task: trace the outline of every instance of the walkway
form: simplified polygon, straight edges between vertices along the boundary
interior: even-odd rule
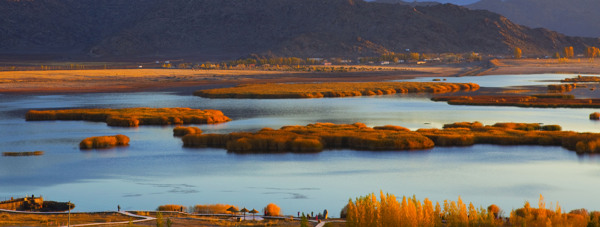
[[[132,223],[142,222],[154,220],[157,218],[147,216],[137,215],[124,211],[117,212],[119,213],[130,217],[137,218],[141,218],[136,220],[131,220]],[[20,211],[10,210],[0,209],[0,211],[12,213],[33,214],[68,214],[68,212],[40,212]],[[92,226],[103,225],[124,224],[129,224],[130,221],[122,221],[120,222],[113,222],[97,223],[75,224],[69,225],[72,226]],[[80,212],[88,214],[92,213],[108,213],[106,212]],[[114,212],[107,212],[110,213],[116,213]],[[75,213],[70,213],[73,214],[77,214]]]

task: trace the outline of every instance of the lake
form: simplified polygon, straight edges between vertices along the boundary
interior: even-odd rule
[[[42,157],[0,157],[0,200],[34,194],[50,200],[75,202],[77,211],[93,211],[116,210],[117,204],[127,210],[151,210],[162,204],[177,204],[186,205],[223,203],[260,210],[271,202],[278,204],[285,214],[329,210],[331,216],[336,216],[349,199],[380,191],[437,201],[462,199],[479,207],[497,203],[508,215],[511,209],[521,207],[526,199],[536,205],[540,193],[545,196],[547,204],[559,202],[565,211],[582,207],[600,211],[600,199],[597,195],[600,184],[600,156],[581,156],[560,147],[478,145],[470,147],[440,147],[424,151],[391,151],[377,152],[346,150],[328,150],[315,154],[232,154],[223,149],[183,149],[181,139],[172,136],[172,126],[143,126],[136,128],[109,127],[104,123],[77,121],[24,121],[24,115],[29,109],[156,107],[184,107],[221,110],[234,120],[228,123],[198,126],[206,133],[225,133],[237,131],[254,131],[265,127],[278,128],[285,125],[304,125],[317,122],[347,123],[362,122],[369,126],[400,125],[411,129],[441,127],[448,122],[479,121],[485,124],[500,122],[524,122],[562,125],[564,130],[587,132],[600,132],[600,123],[589,121],[588,116],[595,109],[553,109],[473,106],[452,106],[442,102],[432,102],[429,95],[419,94],[317,99],[209,99],[173,92],[141,92],[133,93],[70,94],[66,95],[0,95],[0,151],[46,151]],[[77,144],[86,137],[119,134],[131,137],[130,146],[105,150],[80,151]],[[526,75],[528,76],[461,77],[464,82],[485,83],[486,79],[503,81],[503,86],[514,86],[528,81],[527,86],[548,84],[547,80],[560,79],[574,75]]]

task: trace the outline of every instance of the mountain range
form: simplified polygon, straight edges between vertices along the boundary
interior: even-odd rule
[[[600,2],[597,0],[481,0],[481,1],[465,6],[472,9],[483,9],[498,13],[510,19],[511,21],[531,27],[543,27],[569,35],[587,37],[600,37],[600,8]]]
[[[569,45],[580,51],[587,46],[600,46],[599,39],[566,36],[546,29],[534,29],[516,24],[501,15],[483,10],[471,10],[464,7],[448,4],[425,5],[387,4],[357,0],[141,0],[132,1],[111,0],[0,0],[0,54],[59,54],[67,56],[102,58],[141,58],[193,56],[197,58],[216,59],[235,58],[253,53],[303,57],[341,57],[377,55],[391,51],[400,52],[407,50],[418,52],[478,52],[494,54],[510,54],[515,47],[520,47],[525,55],[549,55]]]

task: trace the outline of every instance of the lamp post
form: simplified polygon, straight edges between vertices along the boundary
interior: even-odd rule
[[[70,227],[70,215],[71,205],[70,200],[67,205],[68,205],[68,227]]]

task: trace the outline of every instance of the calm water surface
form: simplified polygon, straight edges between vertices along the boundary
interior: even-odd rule
[[[172,127],[146,126],[135,128],[108,127],[105,123],[74,121],[45,121],[25,122],[24,115],[28,109],[107,107],[183,107],[220,109],[235,121],[222,124],[198,126],[207,133],[224,133],[236,131],[257,130],[264,127],[278,128],[285,125],[304,125],[316,122],[348,123],[363,122],[370,126],[393,124],[414,129],[432,127],[459,121],[479,121],[485,124],[500,122],[526,122],[562,125],[565,130],[600,132],[599,124],[588,120],[589,113],[597,111],[592,109],[547,109],[504,107],[454,106],[441,102],[431,102],[428,95],[401,95],[351,98],[256,100],[248,99],[214,100],[172,93],[147,93],[86,94],[68,95],[0,95],[0,151],[23,151],[44,150],[46,155],[35,157],[0,157],[0,199],[35,194],[54,200],[75,202],[78,211],[115,210],[118,203],[125,209],[153,209],[162,204],[180,204],[185,205],[226,203],[259,210],[271,201],[280,205],[284,213],[291,214],[328,209],[335,217],[350,198],[381,191],[441,201],[445,199],[456,200],[458,195],[480,207],[495,203],[507,211],[520,206],[527,200],[536,202],[541,192],[549,203],[558,200],[565,210],[579,208],[600,209],[600,198],[596,196],[600,186],[600,157],[579,156],[560,147],[479,145],[465,148],[436,148],[425,151],[399,152],[373,152],[346,150],[330,150],[315,154],[271,154],[243,155],[231,154],[222,149],[183,149],[181,140],[172,136]],[[97,151],[79,151],[78,144],[84,137],[122,133],[132,138],[129,147]],[[531,75],[537,83],[556,78],[561,79],[566,75]],[[511,76],[505,78],[505,85],[522,83],[523,77]]]

